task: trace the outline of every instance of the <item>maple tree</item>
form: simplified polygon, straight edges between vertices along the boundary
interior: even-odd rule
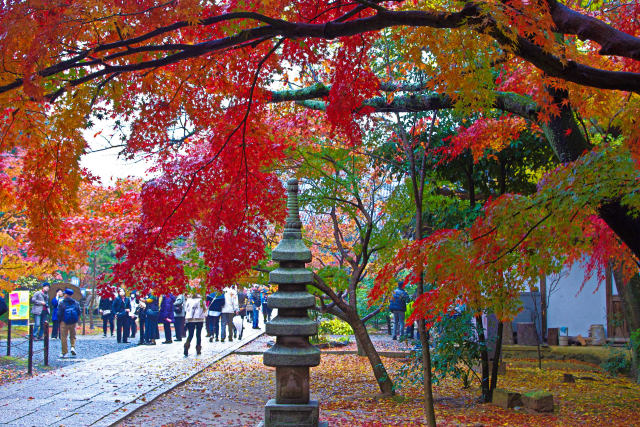
[[[32,248],[28,236],[29,223],[25,213],[25,206],[14,197],[17,176],[19,176],[22,165],[20,152],[4,153],[0,159],[0,290],[10,291],[15,288],[19,279],[25,277],[35,277],[40,278],[52,276],[57,268],[56,264],[48,260],[43,260],[38,258]]]
[[[300,158],[297,173],[305,177],[302,187],[307,187],[301,198],[303,208],[309,217],[305,225],[305,237],[309,242],[313,257],[314,285],[320,292],[320,311],[330,313],[347,322],[352,327],[360,354],[368,357],[377,382],[383,394],[388,395],[394,394],[393,384],[372,342],[365,324],[387,306],[386,298],[367,314],[359,312],[359,292],[364,278],[373,274],[381,252],[393,251],[398,232],[394,223],[384,216],[384,201],[390,192],[391,182],[389,172],[377,167],[370,157],[351,153],[349,149],[332,147],[321,135],[313,143],[306,147],[300,147],[296,154]]]
[[[158,177],[142,186],[140,223],[124,245],[114,279],[162,291],[185,285],[184,262],[174,255],[175,240],[189,235],[198,243],[210,268],[208,284],[221,287],[263,256],[264,241],[258,230],[282,219],[282,187],[270,168],[285,157],[286,148],[313,134],[314,128],[296,127],[317,110],[324,110],[333,130],[358,146],[375,113],[430,111],[445,109],[480,112],[485,116],[453,143],[468,141],[473,134],[473,153],[507,145],[509,138],[494,138],[498,131],[512,137],[522,130],[523,119],[540,127],[563,167],[558,174],[570,179],[574,162],[583,162],[589,173],[595,173],[593,159],[619,142],[627,149],[615,159],[640,158],[637,121],[640,111],[640,44],[639,3],[603,2],[592,10],[578,3],[549,0],[468,3],[455,1],[251,2],[224,1],[211,4],[190,0],[126,2],[121,0],[29,1],[6,4],[1,11],[3,69],[0,73],[0,98],[5,109],[0,126],[4,151],[20,147],[25,153],[20,192],[31,226],[29,239],[42,255],[51,254],[64,220],[75,209],[81,177],[77,161],[87,146],[79,130],[90,126],[92,116],[108,117],[129,127],[124,154],[148,153],[156,156]],[[609,250],[619,248],[596,216],[601,218],[638,259],[640,255],[640,223],[636,205],[613,180],[593,197],[574,200],[566,182],[558,184],[564,204],[539,206],[519,196],[506,196],[485,206],[483,218],[472,226],[476,238],[490,231],[496,245],[466,247],[460,231],[446,231],[422,241],[421,195],[416,197],[416,242],[400,254],[414,260],[420,289],[425,248],[441,246],[468,263],[458,274],[481,275],[470,282],[450,280],[434,263],[426,264],[426,273],[443,284],[436,293],[424,292],[423,303],[450,303],[461,294],[476,299],[495,289],[478,289],[477,283],[489,284],[499,273],[516,268],[519,277],[540,273],[542,262],[514,263],[514,255],[524,253],[533,233],[544,230],[574,236],[580,229]],[[584,227],[556,224],[552,231],[538,226],[567,212]],[[513,226],[501,235],[493,220]],[[306,109],[274,104],[295,100]],[[520,117],[496,117],[494,108]],[[554,242],[555,250],[580,252]],[[640,279],[631,280],[628,289],[640,289]],[[427,352],[426,333],[420,326],[423,348]],[[598,145],[593,157],[578,157]],[[600,145],[590,140],[595,134],[602,136]],[[389,62],[389,49],[399,54]],[[525,212],[513,219],[513,209]],[[185,137],[174,138],[179,128]]]

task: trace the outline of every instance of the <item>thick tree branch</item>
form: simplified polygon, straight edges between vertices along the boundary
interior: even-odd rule
[[[74,57],[36,71],[42,77],[53,76],[73,68],[85,68],[92,71],[85,76],[71,81],[64,87],[74,87],[109,73],[130,72],[172,64],[180,61],[279,36],[292,39],[301,38],[331,39],[401,26],[410,27],[455,28],[467,25],[479,32],[488,33],[503,46],[534,65],[549,75],[582,85],[603,89],[623,90],[640,93],[640,74],[598,69],[571,60],[567,62],[545,51],[539,46],[522,37],[506,34],[484,10],[472,3],[467,3],[459,12],[410,11],[379,10],[375,15],[344,22],[334,21],[318,24],[290,22],[251,12],[236,12],[205,18],[199,22],[198,26],[208,26],[224,22],[250,19],[266,25],[243,30],[231,36],[192,44],[183,43],[171,44],[163,43],[133,46],[157,38],[166,37],[191,24],[185,21],[178,22],[141,35],[84,50]],[[640,39],[617,30],[603,22],[579,13],[559,4],[552,4],[552,15],[559,31],[599,42],[604,52],[638,59],[640,52]],[[138,62],[134,61],[141,52],[173,52],[164,57]],[[23,86],[24,78],[19,78],[0,87],[0,94]],[[109,65],[104,60],[133,57],[132,62],[118,65]],[[58,96],[66,89],[61,87],[53,92]],[[96,53],[108,52],[103,58],[96,58]]]
[[[618,30],[595,18],[577,12],[554,0],[548,0],[549,5],[552,18],[556,26],[557,33],[576,35],[582,40],[591,40],[596,42],[601,45],[600,55],[615,55],[627,57],[640,60],[640,38],[634,37],[629,34]]]
[[[416,93],[407,95],[396,95],[392,101],[388,102],[386,97],[375,97],[365,101],[362,105],[372,107],[375,112],[409,112],[432,111],[454,108],[453,100],[447,94],[428,93]],[[316,99],[326,97],[331,89],[329,85],[318,84],[305,88],[297,90],[272,91],[271,102],[277,102],[296,101],[296,103],[307,108],[326,111],[326,102]],[[495,92],[494,108],[520,116],[528,120],[538,121],[539,106],[531,99],[514,93],[504,92]]]

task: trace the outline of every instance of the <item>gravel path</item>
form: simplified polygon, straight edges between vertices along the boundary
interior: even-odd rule
[[[101,335],[76,335],[76,346],[77,356],[73,358],[70,357],[63,359],[58,358],[61,352],[61,344],[60,340],[50,340],[49,359],[49,364],[51,368],[59,368],[71,364],[96,358],[107,354],[126,349],[135,345],[134,343],[124,344],[118,344],[115,337],[109,337],[105,338]],[[24,338],[12,339],[11,356],[23,359],[27,359],[28,349],[28,341]],[[44,341],[34,341],[33,349],[34,355],[33,360],[34,366],[43,364],[44,358]],[[0,341],[0,355],[6,355],[6,340]]]

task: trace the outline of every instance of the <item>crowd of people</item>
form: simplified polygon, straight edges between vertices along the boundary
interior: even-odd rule
[[[245,320],[250,321],[253,328],[257,329],[261,312],[265,322],[270,320],[271,312],[266,299],[271,292],[269,287],[255,285],[248,288],[240,288],[236,285],[231,285],[218,292],[213,292],[204,298],[194,293],[177,295],[169,294],[158,297],[151,292],[143,297],[133,290],[128,297],[124,289],[119,289],[116,295],[101,298],[99,309],[103,323],[103,337],[116,335],[117,343],[127,343],[139,333],[138,345],[155,345],[160,338],[159,324],[163,324],[164,340],[161,344],[169,344],[174,341],[181,341],[186,337],[185,350],[185,357],[195,336],[197,355],[201,352],[202,328],[207,332],[205,336],[209,341],[232,342],[235,338],[242,339],[243,325]]]
[[[255,285],[244,288],[237,285],[231,285],[218,292],[212,292],[204,298],[194,292],[178,295],[169,294],[158,297],[151,292],[143,296],[134,290],[127,296],[126,290],[120,287],[115,294],[101,297],[98,306],[98,311],[102,318],[103,337],[115,336],[118,343],[128,343],[138,335],[138,345],[155,345],[160,338],[159,324],[163,325],[164,339],[163,344],[186,340],[184,347],[184,355],[188,356],[191,343],[195,340],[197,354],[201,353],[203,328],[209,341],[231,342],[235,339],[242,339],[243,327],[246,320],[257,330],[261,314],[265,323],[271,319],[271,310],[266,301],[272,291],[270,287]],[[73,289],[58,289],[55,296],[49,299],[50,283],[43,282],[40,290],[34,293],[31,299],[31,310],[34,320],[33,340],[42,340],[44,333],[44,323],[50,321],[52,325],[50,339],[60,339],[62,350],[60,357],[75,356],[76,325],[79,320],[81,311],[79,304],[73,297]]]

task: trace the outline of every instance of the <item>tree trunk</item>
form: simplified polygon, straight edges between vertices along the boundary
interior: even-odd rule
[[[478,339],[481,346],[481,400],[483,403],[487,403],[491,401],[490,379],[488,355],[487,347],[487,343],[482,322],[482,315],[475,316],[476,327],[478,335]]]
[[[426,324],[424,320],[418,320],[418,330],[420,341],[422,345],[423,380],[423,391],[425,396],[424,403],[424,409],[427,420],[428,427],[436,427],[436,421],[434,407],[434,401],[432,389],[432,374],[429,343],[429,332],[426,327]]]
[[[382,361],[376,349],[371,340],[365,325],[364,323],[356,313],[348,313],[349,322],[354,331],[354,335],[358,345],[359,353],[361,349],[363,353],[367,357],[369,361],[381,391],[383,395],[390,396],[395,394],[392,381],[386,370]]]
[[[490,397],[489,395],[491,401],[493,392],[497,386],[497,382],[499,366],[500,362],[502,341],[503,329],[504,324],[501,320],[498,324],[496,344],[495,349],[492,368],[490,386],[489,391]]]

